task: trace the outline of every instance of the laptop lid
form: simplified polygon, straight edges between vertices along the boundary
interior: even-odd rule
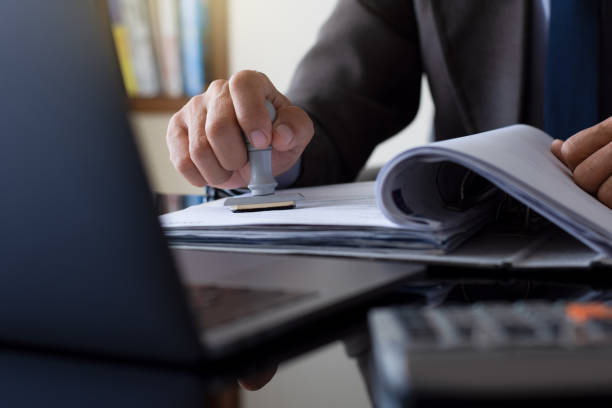
[[[10,0],[0,2],[0,105],[2,116],[0,151],[0,222],[2,234],[0,249],[0,341],[10,344],[121,356],[179,362],[191,362],[198,358],[201,350],[173,263],[161,235],[145,178],[125,114],[125,99],[116,62],[105,2],[101,0]]]

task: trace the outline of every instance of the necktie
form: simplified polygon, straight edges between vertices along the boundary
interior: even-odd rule
[[[545,130],[553,137],[564,140],[579,131],[597,123],[599,118],[598,106],[599,92],[599,30],[600,0],[551,0],[551,10],[545,86],[544,121]]]

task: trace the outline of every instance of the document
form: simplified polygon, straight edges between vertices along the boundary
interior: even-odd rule
[[[436,183],[432,166],[440,170],[440,163],[453,163],[479,175],[498,189],[526,205],[596,251],[612,255],[612,210],[576,185],[568,168],[550,152],[551,137],[540,130],[526,125],[516,125],[500,129],[455,139],[435,143],[406,151],[384,166],[378,178],[377,191],[379,206],[385,215],[398,224],[410,222],[410,215],[401,209],[393,199],[392,191],[401,191],[407,206],[415,206],[426,218],[429,210],[420,194],[424,192],[432,198],[435,194],[426,190]],[[411,179],[412,174],[422,174],[425,179],[415,183]]]
[[[403,228],[395,224],[385,217],[375,203],[375,182],[366,182],[288,190],[285,192],[299,192],[304,196],[295,209],[271,211],[232,213],[221,200],[190,207],[184,210],[161,216],[161,221],[167,236],[173,243],[241,245],[266,246],[312,246],[408,248],[422,250],[440,250],[449,236],[443,232],[436,234]]]
[[[262,252],[308,253],[405,259],[420,259],[465,251],[468,239],[484,228],[489,228],[504,216],[500,209],[511,198],[523,204],[549,221],[552,229],[559,228],[571,236],[559,246],[575,247],[574,238],[589,246],[575,257],[587,259],[597,253],[603,258],[612,256],[612,210],[576,186],[568,169],[550,152],[551,137],[539,130],[525,125],[517,125],[500,129],[414,148],[401,153],[384,166],[375,182],[355,183],[287,190],[303,194],[304,198],[295,209],[244,213],[233,213],[219,200],[161,216],[161,224],[171,244],[230,250],[252,250]],[[471,248],[467,251],[472,262],[477,261],[478,249]],[[514,248],[517,253],[495,256],[516,258],[522,248]],[[501,238],[499,242],[508,247],[508,238]],[[495,254],[494,246],[488,244],[487,251]],[[484,243],[488,240],[480,238],[471,241]]]

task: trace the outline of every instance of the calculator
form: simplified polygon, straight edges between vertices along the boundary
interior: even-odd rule
[[[405,306],[374,309],[369,315],[369,325],[372,342],[377,395],[385,400],[384,406],[406,406],[410,400],[483,400],[492,401],[552,398],[579,398],[593,396],[603,398],[612,393],[612,307],[603,303],[575,303],[532,301],[503,303],[477,303],[469,305],[452,305],[432,308]]]

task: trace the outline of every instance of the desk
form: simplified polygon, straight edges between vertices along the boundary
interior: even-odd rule
[[[228,406],[224,405],[211,405],[211,399],[225,389],[221,386],[227,379],[226,375],[217,376],[214,370],[204,373],[185,372],[164,367],[142,366],[110,361],[78,358],[69,355],[36,353],[23,350],[5,349],[0,350],[0,400],[3,406],[19,407],[23,406],[100,407],[116,406],[179,407]],[[556,277],[556,283],[544,275],[536,277],[499,272],[498,279],[491,279],[490,271],[473,271],[442,268],[431,268],[427,279],[418,285],[441,285],[445,293],[445,299],[460,302],[470,302],[483,299],[512,300],[526,297],[533,298],[560,299],[572,298],[594,288],[586,281],[593,280],[600,295],[607,295],[612,287],[611,275],[586,276],[584,272],[579,275],[568,273]],[[363,341],[364,318],[367,308],[361,310],[348,312],[296,334],[280,343],[269,346],[268,351],[286,359],[298,356],[340,339],[353,339],[353,347],[349,352],[367,368],[367,341]],[[400,303],[422,303],[425,299],[422,292],[400,288],[392,294],[379,298],[367,307]],[[249,365],[248,356],[242,356],[244,365]]]

